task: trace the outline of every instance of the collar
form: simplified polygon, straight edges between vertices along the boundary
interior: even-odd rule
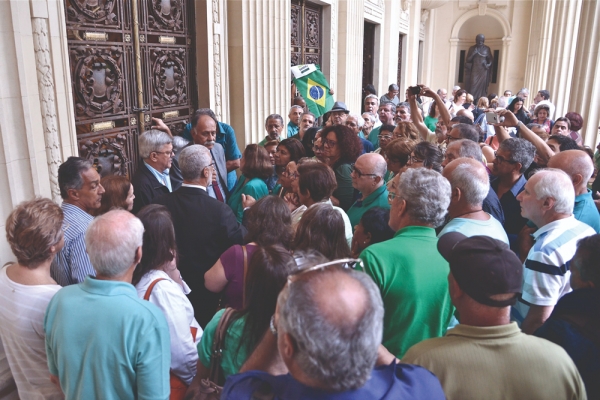
[[[513,195],[515,197],[519,194],[521,190],[527,182],[527,180],[524,175],[523,173],[520,177],[510,190],[510,191]]]
[[[586,201],[589,199],[593,200],[592,198],[592,194],[591,190],[588,189],[587,192],[580,195],[576,196],[575,201],[575,203]]]
[[[70,214],[81,218],[87,220],[93,220],[94,217],[79,207],[77,206],[63,201],[62,205],[61,206],[62,209],[64,214]]]
[[[205,191],[208,189],[205,187],[204,186],[191,184],[184,183],[180,186],[182,187],[186,187],[197,188],[203,189]]]
[[[456,326],[452,329],[448,330],[446,336],[459,336],[472,339],[499,339],[514,336],[522,333],[516,322],[512,322],[508,324],[488,327],[483,327],[460,324]]]
[[[168,168],[161,172],[156,169],[148,164],[144,161],[145,166],[152,172],[156,172],[158,174],[165,176],[169,176],[170,169]]]
[[[291,121],[289,121],[288,124],[288,126],[295,128],[298,128],[298,125],[297,125]]]
[[[376,199],[383,195],[387,196],[387,187],[385,183],[384,183],[369,195],[363,200],[358,200],[355,202],[355,206],[359,207],[368,206],[373,203],[374,203]]]
[[[572,214],[570,217],[559,219],[551,222],[541,227],[535,232],[532,235],[534,239],[535,240],[536,240],[542,235],[554,229],[563,224],[569,224],[575,221],[575,218]]]
[[[417,237],[427,237],[436,238],[435,229],[431,227],[421,226],[408,226],[401,229],[395,233],[394,238],[403,235]]]
[[[100,280],[90,276],[87,276],[84,281],[80,285],[85,292],[101,295],[108,295],[112,296],[117,295],[129,295],[133,297],[137,297],[137,293],[135,287],[131,283],[120,281],[116,281]]]

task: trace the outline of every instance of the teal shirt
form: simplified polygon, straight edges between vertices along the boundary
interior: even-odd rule
[[[436,125],[438,121],[439,120],[428,115],[424,118],[424,123],[431,132],[435,132]]]
[[[375,207],[380,207],[386,209],[391,209],[388,200],[388,191],[386,185],[384,184],[378,188],[363,200],[357,200],[350,208],[347,213],[353,229],[357,225],[358,225],[364,213],[368,210]]]
[[[265,181],[259,178],[253,178],[249,180],[243,175],[241,175],[233,191],[230,195],[227,203],[232,209],[239,223],[242,223],[243,213],[242,194],[250,195],[257,201],[263,197],[268,195],[269,192]]]
[[[577,220],[586,224],[593,228],[597,232],[595,233],[600,233],[600,215],[596,207],[592,197],[592,192],[588,188],[588,192],[575,197],[575,202],[574,207],[573,214]]]
[[[376,150],[380,147],[379,145],[379,141],[378,134],[379,136],[381,126],[378,127],[373,129],[372,130],[367,139],[373,144],[374,148],[374,150]]]
[[[299,126],[290,121],[287,125],[287,138],[289,138],[299,133]]]
[[[393,354],[401,359],[408,349],[415,344],[427,339],[444,336],[454,311],[449,294],[448,281],[449,265],[437,250],[437,238],[434,228],[418,226],[409,226],[398,231],[392,239],[369,246],[361,253],[360,258],[364,261],[366,272],[379,287],[384,305],[384,328],[382,344]]]
[[[105,399],[109,400],[158,399],[167,400],[170,393],[169,375],[171,356],[169,328],[163,313],[153,304],[138,297],[135,287],[129,283],[96,279],[88,276],[82,283],[65,287],[56,293],[47,308],[44,325],[49,373],[59,377],[61,387],[67,399]]]

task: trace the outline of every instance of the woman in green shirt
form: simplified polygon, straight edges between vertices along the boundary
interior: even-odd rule
[[[235,311],[232,315],[225,334],[221,362],[224,378],[237,373],[269,327],[270,319],[275,312],[277,297],[287,282],[287,278],[297,267],[293,257],[288,250],[280,246],[258,247],[249,263],[244,293],[245,301],[244,308],[240,311]],[[204,330],[201,340],[197,347],[199,358],[197,374],[189,388],[188,392],[197,390],[200,380],[209,376],[213,340],[218,323],[225,310],[221,310],[215,314]]]
[[[440,112],[437,108],[437,104],[434,100],[431,104],[428,115],[424,118],[424,122],[427,127],[431,132],[435,132],[436,125],[440,116]]]
[[[234,212],[238,221],[242,223],[243,213],[242,195],[251,195],[256,201],[269,194],[265,180],[272,175],[273,170],[269,155],[265,148],[254,144],[246,146],[240,164],[240,169],[242,173],[227,202]]]

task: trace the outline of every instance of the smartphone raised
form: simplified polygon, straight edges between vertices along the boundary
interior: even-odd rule
[[[485,115],[486,115],[486,119],[488,124],[493,124],[500,123],[499,115],[493,112],[486,112]]]

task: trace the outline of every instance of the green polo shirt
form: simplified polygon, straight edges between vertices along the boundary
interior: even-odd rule
[[[379,145],[379,141],[378,134],[379,136],[381,126],[380,126],[376,128],[373,128],[369,135],[367,139],[373,144],[374,148],[374,150],[376,150],[380,147]]]
[[[363,200],[357,200],[350,208],[347,213],[353,229],[357,225],[358,225],[364,213],[368,210],[374,207],[379,207],[389,209],[390,207],[388,200],[388,193],[387,186],[384,184],[378,188]]]
[[[366,272],[372,278],[379,288],[383,299],[385,313],[384,320],[383,345],[400,360],[410,347],[426,339],[444,336],[454,311],[449,294],[448,281],[449,265],[437,250],[437,238],[434,228],[419,226],[409,226],[398,231],[392,239],[369,246],[361,253],[360,258],[364,261]]]

